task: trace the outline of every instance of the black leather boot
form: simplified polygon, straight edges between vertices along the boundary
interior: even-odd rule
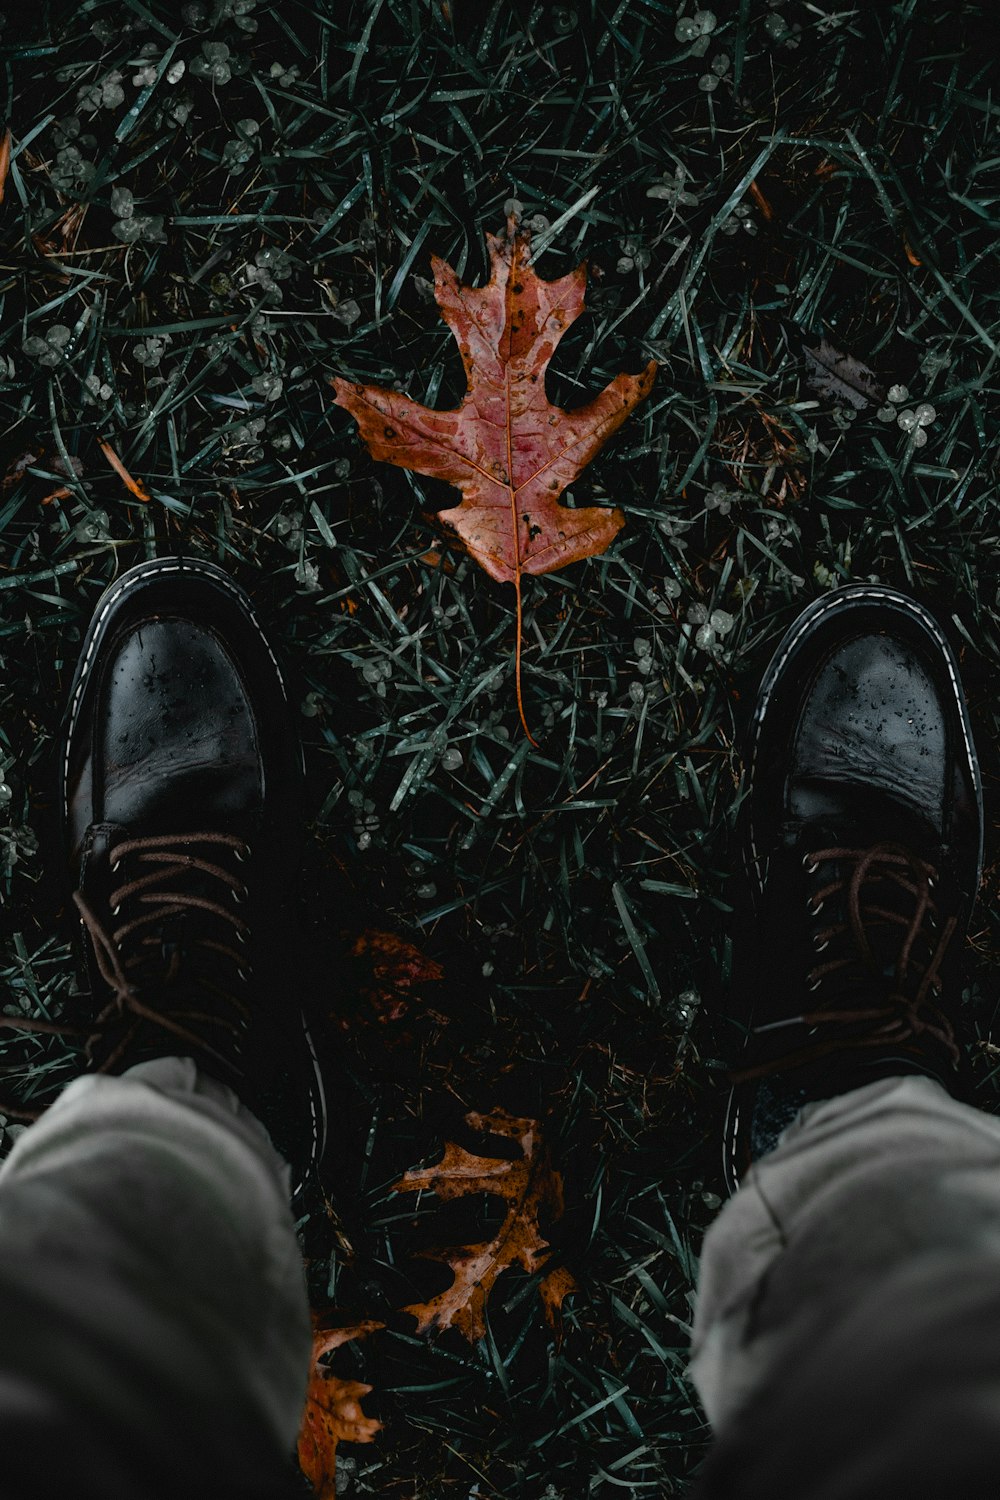
[[[307,1020],[295,987],[295,938],[289,898],[302,844],[301,747],[281,671],[249,598],[219,567],[197,560],[161,558],[132,567],[104,592],[86,634],[71,691],[62,765],[62,803],[78,921],[80,1003],[90,1069],[118,1074],[139,1061],[163,1055],[189,1055],[209,1074],[230,1085],[266,1126],[279,1150],[291,1164],[295,1192],[322,1156],[327,1128],[323,1084]]]
[[[751,1162],[770,1149],[804,1103],[838,1094],[884,1077],[918,1073],[937,1079],[955,1096],[967,1096],[968,1060],[957,1034],[963,944],[981,878],[983,839],[981,779],[956,658],[940,627],[920,604],[888,587],[855,584],[815,600],[788,629],[764,677],[750,727],[743,827],[744,898],[733,966],[733,1018],[746,1028],[746,1050],[732,1079],[724,1136],[724,1174],[732,1192]]]

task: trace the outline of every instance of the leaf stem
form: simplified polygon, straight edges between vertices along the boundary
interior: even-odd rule
[[[533,746],[537,748],[539,743],[532,735],[527,723],[523,703],[521,681],[522,640],[523,634],[522,609],[521,570],[518,568],[513,579],[516,593],[516,693],[519,715],[526,737]]]

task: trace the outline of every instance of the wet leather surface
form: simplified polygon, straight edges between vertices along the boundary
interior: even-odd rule
[[[789,810],[796,818],[811,819],[833,810],[836,784],[861,785],[893,794],[936,823],[942,818],[948,760],[945,723],[932,677],[911,649],[887,636],[863,636],[841,645],[823,665],[802,713],[795,740],[794,757],[797,773],[789,788]]]
[[[125,638],[108,667],[97,724],[97,763],[105,769],[100,819],[136,827],[155,821],[161,832],[169,826],[218,826],[221,819],[257,808],[262,796],[260,763],[253,714],[235,665],[211,632],[187,620],[154,620]]]

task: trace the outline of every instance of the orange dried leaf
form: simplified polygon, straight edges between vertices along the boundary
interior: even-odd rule
[[[3,201],[10,162],[12,135],[9,127],[5,132],[3,138],[0,142],[0,202]]]
[[[750,184],[750,190],[753,197],[766,220],[772,220],[774,216],[772,207],[755,180],[752,180]]]
[[[508,1206],[504,1222],[493,1239],[475,1245],[424,1252],[425,1257],[450,1265],[455,1276],[451,1286],[427,1301],[404,1308],[416,1318],[419,1332],[455,1326],[472,1342],[485,1336],[485,1302],[502,1272],[518,1264],[527,1272],[538,1272],[548,1263],[550,1247],[541,1232],[541,1219],[556,1220],[563,1212],[563,1185],[535,1120],[516,1117],[499,1108],[485,1115],[474,1111],[464,1116],[470,1128],[517,1141],[522,1153],[517,1159],[484,1157],[448,1142],[441,1162],[433,1167],[408,1171],[392,1190],[399,1192],[429,1189],[445,1200],[485,1191],[502,1197]],[[576,1284],[566,1267],[557,1267],[545,1274],[538,1286],[547,1320],[554,1327],[563,1300]]]
[[[417,560],[427,566],[435,568],[439,567],[447,574],[453,574],[455,570],[455,565],[449,556],[435,548],[431,549],[420,555]]]
[[[150,497],[141,481],[136,480],[126,468],[109,442],[100,441],[99,445],[107,458],[110,465],[119,475],[130,492],[143,502],[148,502]]]
[[[436,300],[459,345],[468,381],[466,396],[454,410],[434,411],[395,391],[334,377],[335,401],[352,414],[373,457],[455,485],[463,494],[460,504],[437,517],[455,530],[472,556],[496,580],[515,584],[517,605],[518,702],[524,722],[520,693],[521,585],[523,574],[544,574],[604,551],[625,522],[621,510],[590,507],[568,510],[558,499],[652,387],[657,365],[651,361],[640,375],[619,374],[594,400],[569,412],[550,404],[545,393],[545,374],[560,339],[584,309],[585,265],[552,283],[539,279],[530,265],[530,235],[511,217],[504,236],[486,235],[492,273],[485,288],[464,287],[444,260],[432,256]]]
[[[382,1427],[381,1422],[364,1416],[360,1401],[373,1387],[364,1383],[335,1377],[319,1362],[322,1357],[349,1341],[362,1338],[385,1324],[369,1319],[344,1328],[329,1330],[320,1327],[321,1317],[314,1312],[313,1356],[310,1379],[298,1442],[298,1460],[303,1473],[313,1485],[320,1500],[336,1500],[336,1449],[340,1440],[368,1444]]]

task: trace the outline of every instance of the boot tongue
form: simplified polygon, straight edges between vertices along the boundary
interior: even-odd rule
[[[197,761],[186,746],[186,753],[166,765],[164,753],[146,763],[135,763],[122,768],[111,766],[106,773],[104,797],[108,821],[125,825],[134,833],[140,825],[160,835],[181,833],[193,827],[223,827],[230,831],[242,820],[250,820],[258,804],[245,784],[238,776],[239,767],[232,756],[227,762],[225,749],[213,749],[214,758]],[[136,816],[137,784],[142,787],[141,818]]]
[[[865,849],[884,842],[903,844],[920,857],[933,861],[934,852],[940,849],[941,834],[925,810],[919,811],[909,802],[878,788],[864,788],[838,780],[815,777],[799,777],[791,785],[789,791],[790,830],[796,830],[801,838],[803,851],[833,846]]]

